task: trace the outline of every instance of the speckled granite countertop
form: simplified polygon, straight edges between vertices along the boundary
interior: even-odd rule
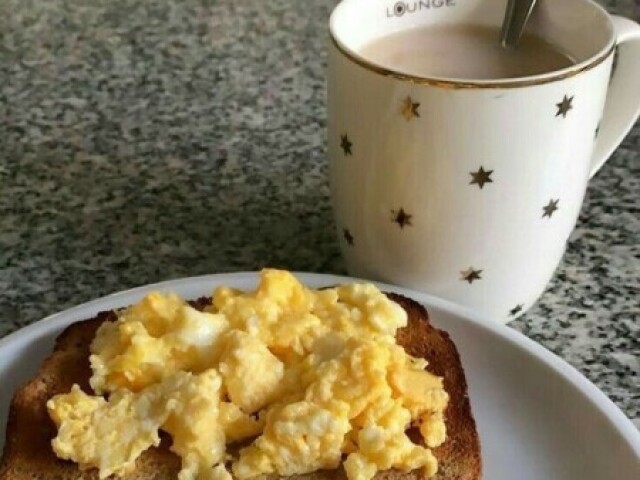
[[[344,273],[329,207],[325,147],[325,26],[334,1],[262,0],[186,0],[181,2],[122,0],[3,0],[0,31],[0,336],[62,309],[114,291],[164,279],[208,273],[258,269],[266,265],[309,271]],[[529,313],[512,325],[570,362],[602,389],[633,419],[640,418],[640,203],[640,125],[636,127],[591,185],[583,211],[563,262],[544,296]],[[608,1],[611,11],[640,19],[640,2]]]

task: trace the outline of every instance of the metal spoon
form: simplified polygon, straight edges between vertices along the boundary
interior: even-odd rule
[[[515,49],[519,42],[529,17],[535,6],[537,0],[509,0],[506,11],[502,27],[501,38],[501,43],[504,48],[509,49]]]

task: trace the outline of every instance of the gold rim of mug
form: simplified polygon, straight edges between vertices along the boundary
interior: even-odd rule
[[[330,36],[333,44],[339,52],[351,61],[368,70],[377,74],[394,78],[401,81],[450,89],[502,89],[524,87],[546,84],[566,79],[595,68],[607,59],[616,49],[615,41],[604,53],[597,57],[589,64],[578,66],[578,68],[549,77],[538,78],[532,77],[525,77],[511,81],[500,81],[496,82],[486,81],[481,82],[450,80],[416,76],[399,72],[376,65],[364,59],[358,57],[341,46],[331,31]]]

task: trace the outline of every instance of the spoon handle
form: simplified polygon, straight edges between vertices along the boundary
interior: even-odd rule
[[[501,43],[504,48],[512,49],[516,47],[521,37],[528,19],[534,7],[537,0],[509,0],[504,18],[501,35]]]

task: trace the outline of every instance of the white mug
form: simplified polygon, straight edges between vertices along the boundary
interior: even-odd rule
[[[332,199],[341,247],[351,275],[378,279],[423,291],[466,305],[501,323],[523,314],[540,296],[561,259],[579,213],[589,178],[595,174],[632,126],[640,110],[640,27],[630,20],[612,16],[591,0],[539,0],[528,28],[575,59],[577,63],[562,70],[516,79],[474,80],[414,77],[373,62],[358,53],[363,45],[390,33],[420,26],[461,23],[500,27],[507,0],[343,0],[331,15],[328,84],[328,145]]]

